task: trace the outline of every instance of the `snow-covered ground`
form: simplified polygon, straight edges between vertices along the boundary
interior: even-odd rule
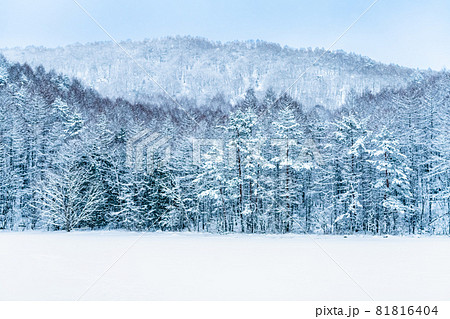
[[[365,291],[376,300],[450,300],[450,237],[391,237],[387,238],[373,237],[312,236],[296,235],[223,235],[159,233],[145,233],[125,255],[102,277],[98,279],[113,262],[142,234],[125,232],[76,232],[70,233],[48,232],[0,232],[0,300],[75,300],[83,296],[82,300],[356,300],[365,300],[369,298]]]

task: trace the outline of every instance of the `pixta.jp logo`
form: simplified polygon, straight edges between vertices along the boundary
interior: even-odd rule
[[[159,133],[150,131],[148,128],[129,138],[126,147],[126,159],[128,167],[133,167],[137,171],[145,170],[150,173],[155,167],[155,157],[158,156],[159,162],[162,163],[167,163],[169,160],[171,155],[170,138]]]

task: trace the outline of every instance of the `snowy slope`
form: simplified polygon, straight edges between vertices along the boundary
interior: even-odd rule
[[[277,92],[283,92],[305,73],[288,92],[306,106],[323,105],[329,108],[335,108],[343,103],[351,89],[360,94],[365,91],[379,92],[383,87],[400,87],[412,80],[418,71],[393,65],[385,65],[361,56],[340,51],[327,53],[322,49],[295,49],[261,41],[218,43],[199,38],[185,37],[178,37],[138,42],[127,41],[120,44],[133,56],[134,62],[113,42],[101,42],[82,45],[78,44],[53,49],[40,47],[17,48],[0,50],[10,61],[26,62],[34,66],[42,65],[47,69],[53,69],[66,75],[77,77],[107,97],[124,97],[129,100],[148,101],[150,95],[164,93],[147,75],[149,75],[171,94],[178,97],[185,96],[196,99],[201,102],[222,92],[232,103],[242,96],[249,87],[253,87],[260,96],[269,88],[273,88]],[[319,62],[312,64],[320,58]]]
[[[84,295],[90,285],[142,234],[125,232],[99,232],[49,233],[39,232],[13,233],[1,232],[0,237],[0,300],[74,300],[82,296],[86,300],[215,300],[219,299],[232,300],[368,300],[367,292],[376,300],[448,300],[450,296],[450,275],[448,270],[450,237],[425,237],[421,238],[403,237],[330,237],[235,235],[223,236],[198,234],[147,233]],[[333,258],[362,288],[358,287],[327,254]]]

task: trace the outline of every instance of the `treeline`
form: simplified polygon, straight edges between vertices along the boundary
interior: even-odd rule
[[[146,104],[131,104],[126,101],[105,99],[76,81],[39,68],[33,70],[26,65],[12,65],[0,56],[0,229],[26,229],[70,230],[78,228],[262,233],[295,233],[450,234],[450,152],[449,148],[450,108],[450,76],[446,73],[415,80],[405,89],[383,91],[378,94],[349,94],[345,107],[331,112],[320,106],[308,110],[287,95],[278,96],[270,90],[259,100],[251,88],[241,102],[232,107],[219,95],[200,107],[192,100],[178,101],[184,110],[168,98],[159,97]],[[127,158],[127,142],[145,128],[170,138],[171,157],[167,162],[163,146],[140,171]]]

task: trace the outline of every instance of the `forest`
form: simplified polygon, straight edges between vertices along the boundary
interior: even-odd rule
[[[376,92],[351,90],[340,107],[330,109],[322,105],[306,106],[290,95],[268,88],[261,98],[248,86],[243,97],[233,104],[220,92],[204,101],[180,96],[173,100],[163,95],[153,95],[144,102],[107,98],[77,80],[40,67],[31,68],[28,64],[11,63],[0,55],[0,230],[35,230],[122,229],[140,231],[188,231],[222,233],[307,233],[330,234],[450,234],[450,74],[444,71],[417,74],[404,88],[386,87]],[[127,161],[127,142],[145,129],[167,137],[171,153],[168,159],[163,151],[154,153],[141,170]]]

